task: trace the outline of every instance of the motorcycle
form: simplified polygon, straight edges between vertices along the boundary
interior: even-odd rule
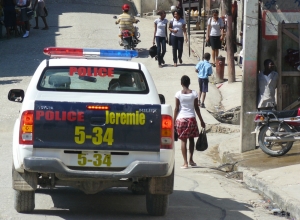
[[[256,114],[254,121],[259,124],[256,127],[255,131],[251,132],[258,134],[258,140],[259,146],[263,152],[271,156],[275,157],[285,155],[292,147],[294,142],[300,140],[300,108],[295,110],[281,111],[276,111],[273,107],[273,110],[264,110],[257,112],[247,112],[247,114]],[[297,100],[300,101],[300,98]]]
[[[130,49],[134,50],[135,49],[137,45],[140,41],[138,38],[140,37],[140,33],[138,31],[138,27],[135,26],[135,34],[134,34],[130,31],[129,30],[125,30],[121,31],[121,41],[119,42],[120,46],[124,46],[124,49]]]
[[[124,46],[124,49],[130,49],[134,50],[135,49],[137,45],[140,41],[139,39],[141,34],[140,35],[139,28],[136,26],[134,26],[135,30],[135,33],[132,33],[132,31],[126,30],[122,30],[120,34],[121,36],[121,40],[119,42],[120,46]],[[117,16],[112,17],[115,19],[117,19]],[[139,21],[140,20],[137,20],[137,24]]]

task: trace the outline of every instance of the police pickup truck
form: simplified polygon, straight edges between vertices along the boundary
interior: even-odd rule
[[[164,96],[158,94],[150,74],[142,63],[127,61],[138,55],[136,51],[130,50],[111,50],[49,47],[44,49],[44,53],[52,58],[42,61],[33,76],[25,94],[24,90],[14,89],[9,91],[8,97],[9,101],[22,102],[20,114],[15,123],[13,133],[13,150],[12,183],[15,194],[15,209],[19,212],[32,212],[35,207],[35,189],[40,188],[54,188],[58,186],[65,186],[78,188],[88,194],[94,194],[105,189],[113,187],[127,187],[135,194],[146,194],[146,207],[149,215],[165,215],[169,203],[168,195],[173,192],[174,172],[174,132],[171,106],[164,103]]]

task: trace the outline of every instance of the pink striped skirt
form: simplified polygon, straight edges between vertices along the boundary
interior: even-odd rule
[[[195,117],[191,118],[185,118],[177,119],[175,123],[175,126],[178,134],[178,138],[181,139],[186,139],[194,137],[198,137],[199,135],[199,131],[196,119]]]

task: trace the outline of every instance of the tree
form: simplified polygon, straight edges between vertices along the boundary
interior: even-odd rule
[[[224,0],[225,3],[224,6],[227,17],[227,21],[226,40],[227,55],[228,67],[228,82],[230,83],[235,82],[235,73],[234,54],[233,33],[232,26],[233,17],[232,16],[232,0]]]

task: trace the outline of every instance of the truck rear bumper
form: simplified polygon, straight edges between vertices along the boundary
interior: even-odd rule
[[[164,162],[142,161],[134,161],[127,167],[123,170],[119,172],[111,171],[97,171],[79,170],[75,170],[71,169],[64,165],[62,161],[58,159],[54,158],[34,157],[25,157],[23,162],[25,170],[29,172],[48,173],[55,173],[58,178],[63,179],[76,179],[81,178],[85,179],[89,178],[94,179],[113,179],[117,180],[123,178],[132,178],[151,177],[155,177],[166,176],[170,167],[168,163]]]

